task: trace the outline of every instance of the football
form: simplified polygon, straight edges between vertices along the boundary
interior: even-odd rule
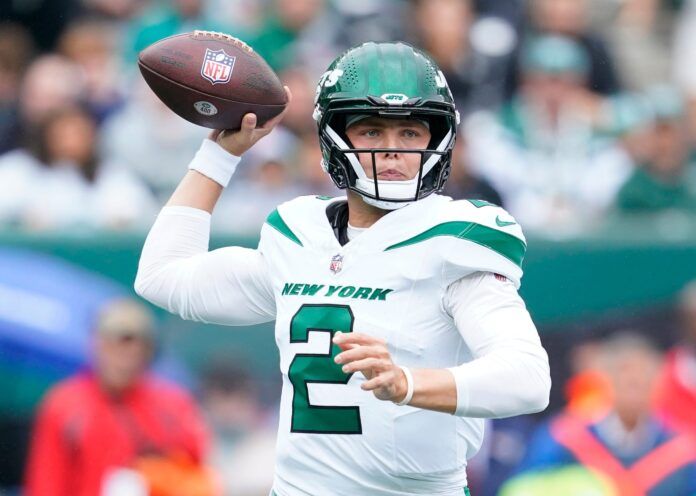
[[[266,62],[246,43],[227,34],[207,31],[194,31],[163,39],[149,46],[139,54],[138,66],[146,82],[153,91],[170,109],[183,118],[198,125],[214,129],[240,129],[243,116],[247,113],[256,113],[259,126],[283,111],[287,103],[287,97],[279,78]]]

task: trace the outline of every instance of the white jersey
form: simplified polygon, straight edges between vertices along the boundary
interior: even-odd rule
[[[335,200],[307,195],[281,205],[270,215],[262,230],[258,250],[227,248],[208,253],[202,211],[193,216],[169,208],[173,223],[153,227],[143,252],[136,287],[139,294],[189,319],[238,325],[276,319],[275,334],[283,383],[280,411],[274,492],[279,496],[366,494],[384,496],[411,494],[461,496],[466,485],[465,463],[480,447],[483,434],[483,419],[437,412],[381,401],[359,387],[366,380],[361,373],[344,374],[332,358],[341,350],[330,341],[334,332],[359,332],[386,339],[394,363],[415,368],[445,368],[471,364],[482,353],[464,338],[449,310],[463,302],[448,303],[453,283],[482,272],[506,282],[514,297],[522,275],[521,264],[526,246],[520,227],[503,209],[478,201],[455,201],[436,194],[388,214],[353,240],[341,247],[327,218],[326,209]],[[480,417],[525,414],[506,405],[479,378],[482,372],[470,369],[481,390],[471,385],[472,407],[468,414]],[[548,375],[548,362],[523,304],[533,339],[525,338],[531,350],[520,353],[538,357],[542,367],[536,376]],[[517,359],[503,359],[480,368],[487,375],[496,368],[506,373],[491,380],[510,384],[518,378],[506,367]],[[187,252],[193,255],[165,278],[160,259],[173,259]],[[510,344],[515,338],[509,319],[495,329]],[[170,238],[163,244],[178,245],[160,248],[157,238]],[[502,387],[502,396],[515,394]]]
[[[497,272],[518,283],[522,273],[520,263],[526,246],[519,227],[502,209],[464,201],[454,202],[447,197],[433,196],[388,214],[354,240],[341,247],[325,214],[330,201],[305,196],[279,206],[262,229],[259,247],[268,263],[276,305],[276,340],[280,353],[280,368],[283,377],[275,491],[281,496],[301,494],[356,494],[355,487],[370,488],[370,494],[461,494],[466,483],[465,462],[481,447],[484,421],[383,402],[359,388],[365,377],[360,373],[346,376],[332,358],[341,350],[330,342],[332,333],[357,331],[385,339],[395,363],[416,368],[447,368],[472,360],[452,320],[443,309],[443,298],[450,283],[475,271]]]

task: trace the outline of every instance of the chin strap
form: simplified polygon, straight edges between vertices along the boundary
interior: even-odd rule
[[[393,202],[378,200],[361,195],[364,202],[370,205],[383,210],[396,210],[411,204],[414,202]]]

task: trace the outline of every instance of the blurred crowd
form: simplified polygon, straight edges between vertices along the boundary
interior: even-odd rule
[[[321,170],[315,125],[311,117],[316,82],[331,60],[348,47],[367,40],[404,40],[426,49],[443,69],[463,118],[451,179],[444,193],[457,197],[485,199],[505,206],[527,231],[568,236],[584,233],[614,214],[683,215],[696,211],[696,70],[693,63],[696,29],[696,2],[687,0],[360,0],[38,0],[30,2],[8,2],[0,7],[0,201],[0,225],[29,230],[77,229],[81,228],[140,229],[147,227],[184,172],[207,130],[185,122],[162,105],[138,75],[137,52],[161,38],[194,29],[223,30],[248,42],[268,61],[295,96],[282,126],[246,156],[237,178],[223,196],[213,227],[229,232],[252,235],[276,204],[300,194],[340,194]]]
[[[690,217],[696,208],[696,0],[35,0],[0,3],[0,230],[75,232],[82,229],[145,230],[175,187],[207,131],[178,118],[157,99],[139,75],[136,62],[139,50],[164,37],[195,29],[221,30],[245,40],[267,60],[293,92],[293,101],[281,126],[246,154],[212,221],[217,231],[252,236],[275,205],[300,194],[340,195],[321,168],[316,125],[311,118],[316,82],[330,62],[346,48],[365,41],[405,40],[430,52],[445,73],[463,119],[445,194],[458,198],[483,199],[505,206],[529,233],[564,237],[582,235],[612,218],[640,216]],[[178,387],[163,387],[147,373],[158,347],[152,316],[135,302],[120,302],[100,315],[94,331],[93,369],[59,384],[45,397],[37,415],[25,476],[29,493],[58,495],[54,488],[76,474],[109,482],[112,493],[137,496],[141,478],[191,481],[191,494],[264,495],[271,483],[276,419],[242,357],[207,360],[194,399]],[[529,417],[491,421],[483,450],[470,464],[470,483],[475,496],[696,494],[696,451],[690,439],[696,428],[696,286],[688,286],[678,303],[679,338],[661,336],[663,328],[621,332],[575,344],[563,371],[554,375],[554,388],[565,388],[565,401],[539,424]],[[121,404],[110,404],[95,387],[128,392]],[[102,469],[120,463],[139,469],[104,475]],[[163,430],[152,412],[180,429]],[[105,434],[114,450],[101,451]],[[87,460],[95,461],[78,470],[69,470]]]

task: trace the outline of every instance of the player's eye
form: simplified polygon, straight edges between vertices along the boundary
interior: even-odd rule
[[[403,132],[403,136],[407,138],[416,138],[421,136],[421,135],[417,130],[411,129],[405,129]]]
[[[367,129],[362,132],[363,137],[364,136],[371,137],[375,137],[379,136],[379,130],[375,129]]]

